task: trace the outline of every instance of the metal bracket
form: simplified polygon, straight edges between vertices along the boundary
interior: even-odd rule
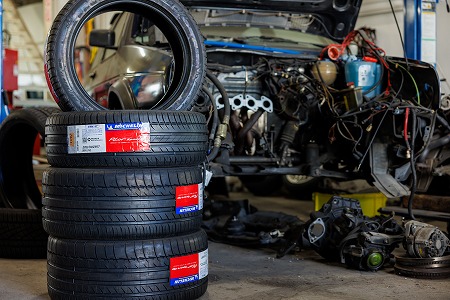
[[[388,198],[397,198],[411,194],[409,188],[399,182],[392,176],[388,172],[388,164],[387,149],[387,145],[380,143],[373,143],[370,149],[370,159],[371,169],[372,175],[374,179],[374,185]]]
[[[265,96],[261,96],[261,99],[257,99],[252,96],[240,94],[233,97],[229,99],[232,110],[238,110],[244,107],[248,108],[248,109],[256,112],[259,108],[269,113],[273,113],[273,104],[272,100]],[[221,94],[215,98],[218,110],[225,106],[221,100]]]

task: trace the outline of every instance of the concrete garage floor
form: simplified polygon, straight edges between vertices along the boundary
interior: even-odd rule
[[[385,268],[375,272],[367,272],[350,269],[338,263],[329,263],[311,250],[307,250],[276,259],[273,251],[266,249],[248,249],[210,242],[209,247],[209,284],[207,292],[200,300],[227,300],[238,299],[242,300],[309,299],[407,299],[450,300],[450,279],[431,280],[402,277],[394,274],[393,268]],[[0,300],[49,300],[46,285],[46,260],[12,260],[0,259]],[[280,197],[255,197],[247,193],[231,193],[231,199],[249,199],[251,204],[262,210],[278,211],[298,215],[301,220],[307,221],[309,213],[313,208],[312,202],[287,199]],[[404,249],[400,248],[398,253],[404,253]]]

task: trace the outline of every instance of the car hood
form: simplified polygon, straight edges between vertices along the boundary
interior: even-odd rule
[[[300,15],[311,17],[311,21],[307,28],[303,25],[302,31],[309,33],[323,36],[338,41],[343,40],[354,28],[361,6],[362,0],[311,0],[307,1],[295,0],[213,0],[209,1],[201,0],[180,0],[184,5],[191,8],[197,7],[217,9],[234,9],[269,12],[276,12]]]

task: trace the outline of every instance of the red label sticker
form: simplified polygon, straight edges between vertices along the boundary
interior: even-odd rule
[[[199,187],[198,183],[193,185],[176,187],[175,193],[176,205],[176,213],[179,214],[186,213],[199,210]]]
[[[146,151],[150,150],[150,135],[148,123],[147,124],[137,123],[124,123],[120,124],[107,124],[105,133],[106,145],[106,152],[139,152]]]
[[[170,261],[170,283],[172,286],[192,282],[199,280],[199,254],[194,254],[186,256],[171,258]]]

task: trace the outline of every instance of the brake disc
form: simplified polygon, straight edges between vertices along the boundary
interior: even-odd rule
[[[409,277],[422,278],[443,278],[450,277],[450,256],[437,257],[431,258],[417,258],[401,257],[395,256],[395,262],[394,269],[396,274]]]

